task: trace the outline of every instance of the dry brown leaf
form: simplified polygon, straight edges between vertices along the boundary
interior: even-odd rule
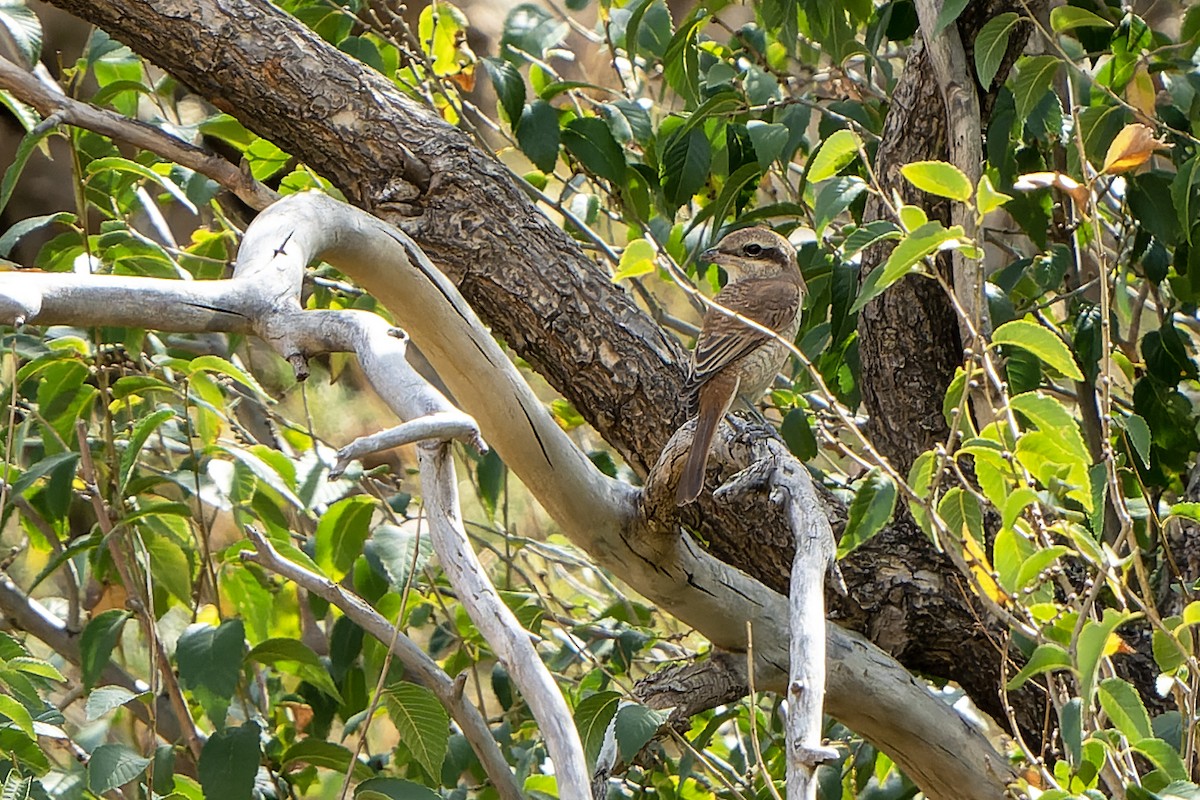
[[[1131,123],[1121,130],[1111,144],[1106,155],[1102,173],[1114,175],[1129,171],[1143,165],[1157,149],[1170,148],[1167,143],[1154,137],[1154,131],[1149,127],[1140,123]]]

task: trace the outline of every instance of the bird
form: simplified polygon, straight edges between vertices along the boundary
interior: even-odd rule
[[[706,312],[692,356],[685,395],[697,411],[695,431],[676,492],[677,505],[684,506],[692,502],[701,494],[710,447],[717,429],[736,397],[742,396],[753,406],[787,360],[790,344],[798,332],[806,287],[797,262],[795,251],[788,240],[766,227],[753,227],[734,230],[700,255],[701,260],[724,268],[730,281],[713,299],[714,306]],[[777,339],[724,312],[725,308],[779,334]]]

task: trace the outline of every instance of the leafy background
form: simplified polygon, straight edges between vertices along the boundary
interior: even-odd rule
[[[492,39],[479,42],[471,19],[491,12],[438,2],[405,18],[363,1],[290,0],[280,4],[324,38],[472,134],[666,323],[696,318],[678,282],[714,291],[723,277],[694,259],[731,224],[768,223],[795,240],[810,291],[789,386],[776,387],[769,412],[793,452],[851,504],[839,554],[847,555],[886,525],[900,502],[961,565],[969,587],[1013,632],[1011,691],[1036,678],[1046,686],[1058,715],[1042,742],[1016,740],[1009,749],[1040,796],[1194,796],[1197,601],[1190,524],[1200,519],[1190,473],[1196,451],[1197,208],[1197,7],[1132,9],[1078,0],[1036,20],[1017,10],[993,16],[974,39],[972,68],[981,86],[990,86],[1019,25],[1035,29],[987,118],[984,176],[977,182],[943,161],[908,164],[902,174],[916,189],[969,207],[980,227],[974,236],[882,191],[872,169],[889,100],[918,26],[912,2],[758,0],[746,6],[571,1],[511,7]],[[556,794],[538,727],[430,559],[409,453],[399,452],[328,482],[333,446],[379,424],[352,362],[329,356],[304,386],[258,344],[235,337],[190,337],[130,329],[5,331],[5,589],[34,599],[57,627],[79,635],[74,652],[54,647],[52,635],[0,636],[3,796],[338,797],[492,796],[473,754],[436,699],[385,657],[386,648],[324,602],[240,559],[242,525],[259,527],[291,558],[351,588],[421,644],[485,711],[506,757],[531,795]],[[574,552],[493,454],[460,454],[472,480],[471,529],[512,609],[533,634],[571,703],[590,758],[598,756],[611,725],[620,764],[610,794],[697,798],[762,796],[785,772],[778,700],[758,697],[695,716],[687,729],[657,733],[663,718],[632,699],[637,677],[706,647]],[[205,279],[223,275],[237,245],[242,210],[208,178],[85,130],[43,124],[28,107],[0,93],[24,133],[0,185],[7,220],[0,255],[46,270]],[[967,358],[943,405],[958,446],[926,453],[906,476],[879,461],[852,424],[861,407],[857,312],[905,276],[936,280],[939,251],[985,259],[992,346]],[[312,169],[203,103],[99,30],[57,76],[69,93],[231,153],[279,191],[337,191]],[[885,756],[831,720],[826,731],[842,758],[820,770],[822,797],[909,797],[916,790]],[[1159,697],[1142,694],[1112,667],[1132,622],[1150,632]],[[51,156],[73,192],[60,210],[24,213],[25,175]],[[384,310],[326,266],[311,272],[309,307]],[[545,392],[552,411],[605,471],[631,477],[571,406]],[[38,16],[16,1],[0,5],[0,22],[33,62],[42,43]],[[1001,398],[996,420],[982,425],[966,411],[981,383]],[[891,241],[883,268],[860,276],[863,251]],[[182,745],[161,744],[152,731],[172,718],[186,731]],[[863,222],[869,196],[892,205],[889,219]],[[187,713],[156,700],[174,680]],[[940,24],[951,24],[965,3],[945,3]]]

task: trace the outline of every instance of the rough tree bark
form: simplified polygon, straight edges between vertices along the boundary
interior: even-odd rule
[[[576,407],[637,472],[643,475],[683,418],[677,401],[684,374],[683,348],[644,313],[562,232],[535,209],[499,163],[476,148],[461,134],[400,93],[387,79],[367,71],[272,7],[246,0],[52,0],[53,4],[98,25],[180,79],[193,90],[329,177],[352,201],[404,229],[449,274],[478,313]],[[998,675],[972,675],[972,666],[998,662],[995,644],[980,627],[981,614],[965,601],[952,566],[935,561],[909,530],[900,528],[860,553],[847,572],[854,601],[839,616],[883,642],[910,667],[960,682],[985,710],[998,708]],[[717,505],[708,499],[684,517],[710,544],[714,554],[784,592],[793,548],[787,524],[768,503],[752,500]],[[874,387],[888,364],[942,376],[960,357],[939,334],[956,328],[952,317],[943,325],[934,298],[919,302],[932,322],[883,316],[881,326],[864,326],[864,350],[880,353],[865,379]],[[925,410],[932,401],[940,419],[941,383],[928,383],[920,404],[898,408],[877,402],[879,391],[867,389],[876,426],[933,431]],[[937,334],[938,349],[926,355],[919,339],[887,332],[903,324]],[[940,105],[935,81],[925,72],[912,96]],[[889,126],[917,125],[928,113],[914,103]],[[915,441],[884,450],[901,465]],[[924,122],[928,144],[937,144],[941,122]]]

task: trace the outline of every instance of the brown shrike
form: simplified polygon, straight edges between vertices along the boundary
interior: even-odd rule
[[[757,227],[735,231],[701,254],[701,260],[723,266],[729,277],[728,285],[713,298],[714,305],[705,315],[691,362],[688,391],[699,413],[694,436],[675,496],[679,505],[691,503],[702,491],[709,451],[716,429],[738,395],[753,406],[785,363],[790,351],[781,339],[791,343],[798,332],[806,287],[798,267],[795,251],[787,240],[767,228]],[[723,312],[722,307],[779,334],[777,339]]]

